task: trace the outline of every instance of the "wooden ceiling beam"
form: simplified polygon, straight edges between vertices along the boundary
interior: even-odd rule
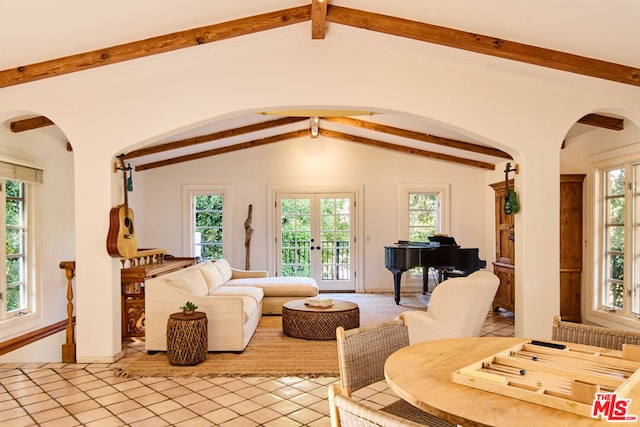
[[[181,156],[170,159],[139,165],[135,167],[136,172],[175,164],[199,159],[232,152],[271,144],[277,142],[309,135],[309,129],[294,131],[279,135],[264,138],[224,147],[204,151],[192,154]]]
[[[488,36],[481,35],[458,30],[390,16],[332,5],[328,5],[327,16],[327,22],[340,24],[436,44],[478,53],[593,77],[599,78],[636,86],[640,86],[640,69],[632,67],[548,49]]]
[[[408,154],[455,163],[491,170],[495,170],[495,164],[473,160],[445,154],[428,151],[406,146],[398,145],[372,139],[324,129],[319,130],[320,135],[341,140],[358,143]]]
[[[407,154],[416,155],[428,158],[451,162],[491,170],[495,170],[494,164],[443,154],[385,142],[367,138],[324,129],[319,129],[319,133],[324,136],[337,139],[391,150]],[[213,156],[261,146],[270,144],[294,138],[309,136],[309,129],[302,129],[304,130],[295,131],[224,147],[204,151],[187,155],[180,156],[165,160],[139,165],[135,167],[135,171],[142,171]],[[124,158],[128,158],[127,154]]]
[[[138,58],[144,57],[240,36],[308,21],[312,18],[309,5],[296,7],[192,29],[177,32],[96,50],[0,71],[0,88],[57,76],[98,67]]]
[[[131,151],[125,155],[125,160],[148,155],[164,152],[213,141],[236,136],[244,134],[263,130],[295,123],[305,122],[309,119],[302,119],[298,117],[287,117],[268,121],[221,131],[200,136],[189,138],[152,146]]]
[[[328,0],[312,0],[311,7],[311,19],[312,39],[325,39],[326,25],[327,6]]]
[[[577,121],[580,123],[593,126],[600,127],[607,129],[619,131],[624,129],[624,120],[622,119],[605,116],[597,114],[588,114]]]
[[[328,121],[334,123],[342,124],[375,131],[424,142],[477,153],[508,159],[512,159],[512,156],[501,150],[494,148],[447,138],[440,137],[428,134],[375,123],[347,117],[322,117],[322,120]]]
[[[12,132],[16,133],[30,130],[47,126],[54,125],[54,122],[44,116],[38,116],[32,118],[24,119],[11,122],[9,127]]]
[[[628,66],[538,47],[502,39],[380,14],[326,4],[326,19],[321,19],[321,11],[315,10],[314,24],[330,22],[427,42],[536,65],[636,86],[640,86],[640,69]],[[93,51],[50,60],[0,71],[0,88],[38,80],[129,60],[281,27],[311,20],[313,4],[321,0],[312,0],[312,6],[306,5],[173,33]],[[312,38],[324,33],[320,25],[312,25]]]

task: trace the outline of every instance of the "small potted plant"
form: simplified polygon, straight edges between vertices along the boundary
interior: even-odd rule
[[[184,304],[185,305],[179,308],[183,311],[183,314],[188,315],[192,315],[198,307],[196,305],[189,301],[188,301]]]

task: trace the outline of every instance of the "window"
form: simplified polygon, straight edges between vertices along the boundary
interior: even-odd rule
[[[196,195],[194,199],[194,254],[204,260],[218,259],[223,257],[223,200],[224,196],[221,194],[209,194],[205,195]]]
[[[0,299],[2,303],[0,310],[0,320],[5,321],[35,313],[37,309],[36,305],[35,254],[35,223],[36,199],[35,194],[38,190],[38,186],[33,184],[42,183],[42,170],[7,163],[0,161],[0,213],[4,226],[0,228],[0,235],[5,242],[0,249],[1,256],[5,260],[0,265]]]
[[[6,310],[8,314],[23,310],[28,309],[27,289],[25,275],[27,258],[25,253],[27,231],[25,209],[25,184],[15,181],[4,181],[2,188],[4,194],[5,210],[5,222],[4,235],[6,244],[4,254],[5,261],[4,266],[5,270],[2,276],[5,278]]]
[[[429,236],[438,233],[445,234],[449,232],[449,223],[448,219],[449,211],[449,184],[400,184],[398,188],[398,228],[397,232],[398,240],[427,241]]]
[[[440,232],[439,222],[440,211],[439,193],[409,193],[408,212],[409,220],[409,241],[428,241],[428,237]]]
[[[423,241],[428,241],[428,236],[440,233],[446,235],[449,231],[448,221],[449,203],[449,184],[416,184],[412,185],[400,184],[398,191],[399,195],[398,210],[398,240]],[[412,268],[407,273],[407,279],[416,280],[422,277],[422,268]]]
[[[187,244],[190,249],[191,256],[197,256],[203,260],[207,260],[224,258],[229,249],[229,241],[226,237],[229,228],[227,224],[231,215],[228,208],[229,204],[229,194],[226,188],[213,188],[187,189],[189,204],[189,210],[188,214],[190,231]]]
[[[599,253],[600,262],[594,302],[596,310],[619,318],[640,319],[640,292],[638,292],[640,276],[640,159],[623,164],[596,170],[599,183],[600,198],[599,233],[600,238]]]

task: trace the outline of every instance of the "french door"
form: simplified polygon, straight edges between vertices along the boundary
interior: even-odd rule
[[[355,287],[355,243],[354,193],[330,193],[298,194],[278,193],[276,199],[277,241],[277,274],[283,276],[301,276],[315,278],[321,291],[353,291]]]

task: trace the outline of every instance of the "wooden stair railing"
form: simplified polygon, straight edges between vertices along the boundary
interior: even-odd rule
[[[67,279],[67,312],[68,316],[66,330],[66,343],[62,345],[62,362],[67,363],[76,363],[76,348],[74,332],[73,305],[73,294],[72,281],[75,275],[75,261],[62,261],[59,265],[60,268],[65,270],[65,274]]]

